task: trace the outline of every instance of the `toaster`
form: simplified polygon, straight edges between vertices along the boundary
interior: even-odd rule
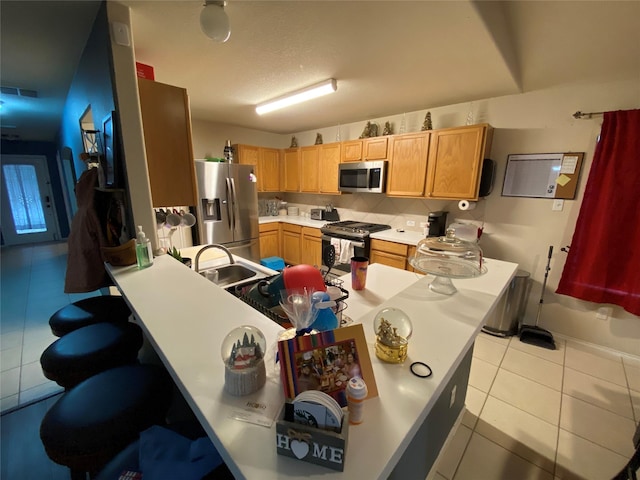
[[[316,209],[310,209],[310,218],[314,220],[324,220],[325,211],[326,210],[318,208],[314,208]]]

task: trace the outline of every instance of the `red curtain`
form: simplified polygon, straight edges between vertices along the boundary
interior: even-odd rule
[[[605,112],[599,141],[597,145],[585,192],[567,259],[558,288],[556,292],[592,302],[619,305],[632,314],[640,315],[640,110]]]

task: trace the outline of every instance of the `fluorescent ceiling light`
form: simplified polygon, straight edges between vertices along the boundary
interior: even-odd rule
[[[337,89],[337,83],[335,79],[329,79],[322,82],[304,89],[290,93],[270,101],[262,103],[256,106],[256,112],[260,115],[267,113],[296,104],[335,92]]]

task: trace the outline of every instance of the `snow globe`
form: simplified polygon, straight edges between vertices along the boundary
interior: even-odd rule
[[[395,308],[383,308],[376,316],[374,320],[374,330],[376,335],[375,350],[376,356],[382,360],[389,363],[402,363],[407,359],[408,341],[412,334],[412,324],[407,314],[402,310]]]
[[[266,371],[264,361],[264,357],[266,346],[266,340],[263,334],[258,328],[248,325],[244,325],[234,329],[227,335],[222,343],[221,355],[225,365],[225,392],[235,396],[243,396],[257,391],[266,383]]]

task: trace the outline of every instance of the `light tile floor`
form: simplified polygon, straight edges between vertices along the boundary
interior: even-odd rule
[[[553,351],[520,342],[517,337],[504,339],[481,333],[476,340],[466,401],[466,411],[458,429],[436,466],[434,480],[567,479],[588,479],[599,480],[612,478],[627,462],[634,450],[632,440],[640,415],[640,359],[595,348],[573,341],[556,339],[558,349]]]
[[[74,301],[93,296],[100,295],[99,291],[83,294],[64,294],[64,279],[66,270],[67,248],[66,242],[52,242],[52,243],[5,247],[0,248],[0,337],[1,343],[0,372],[0,410],[4,412],[61,391],[61,387],[43,376],[39,361],[41,353],[58,337],[53,336],[48,325],[49,317],[58,309]]]
[[[618,472],[633,453],[632,437],[640,417],[640,359],[588,347],[578,343],[556,339],[558,348],[554,351],[522,343],[517,338],[503,339],[481,333],[476,340],[466,401],[467,410],[455,435],[436,467],[433,479],[438,480],[568,479],[606,479]],[[43,377],[39,362],[40,353],[56,338],[50,332],[48,321],[51,314],[68,303],[100,293],[64,295],[63,288],[66,266],[66,242],[4,248],[0,249],[0,267],[1,411],[5,411],[60,391],[60,387]]]

